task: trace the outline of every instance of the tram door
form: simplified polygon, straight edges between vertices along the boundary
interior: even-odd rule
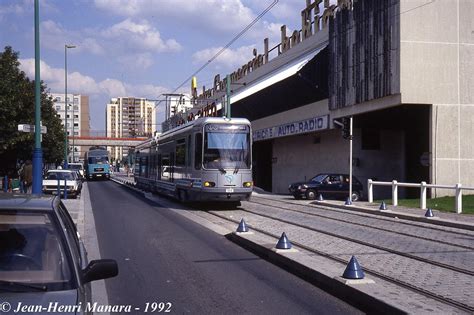
[[[272,140],[267,141],[262,141],[254,142],[253,149],[253,178],[255,186],[256,186],[270,192],[272,191]]]

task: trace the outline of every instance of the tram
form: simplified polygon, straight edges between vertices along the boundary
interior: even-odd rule
[[[137,187],[149,191],[165,194],[178,199],[183,202],[208,201],[223,201],[237,204],[241,201],[249,200],[253,189],[251,155],[252,141],[251,126],[249,120],[241,118],[202,117],[170,130],[155,138],[138,145],[135,149],[135,161],[134,176]]]

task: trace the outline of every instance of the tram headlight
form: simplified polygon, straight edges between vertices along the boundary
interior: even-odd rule
[[[253,183],[252,181],[248,182],[244,182],[243,184],[243,187],[248,187],[246,188],[251,187],[252,187]]]
[[[207,181],[204,182],[204,187],[215,187],[215,182]]]

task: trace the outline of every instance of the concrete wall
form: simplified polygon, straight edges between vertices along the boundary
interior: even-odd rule
[[[474,186],[474,107],[474,38],[473,34],[474,24],[474,1],[464,0],[448,0],[432,2],[420,0],[401,0],[401,83],[402,103],[416,103],[433,104],[431,119],[431,151],[432,155],[431,180],[434,183],[452,185],[460,182],[465,186]],[[433,190],[433,196],[453,195],[453,190]]]
[[[332,129],[322,132],[305,135],[280,138],[274,140],[273,151],[273,157],[275,161],[272,166],[273,192],[278,193],[288,193],[288,185],[293,182],[308,180],[318,173],[331,172],[349,173],[349,142],[341,137],[341,131]],[[383,181],[390,181],[394,179],[403,181],[405,177],[405,166],[404,133],[401,131],[381,130],[381,150],[361,150],[360,129],[354,129],[353,158],[359,159],[359,166],[353,166],[353,174],[364,184],[364,197],[367,197],[367,179],[372,178]],[[375,188],[375,198],[388,198],[391,193],[391,189]],[[403,197],[402,191],[399,196]]]

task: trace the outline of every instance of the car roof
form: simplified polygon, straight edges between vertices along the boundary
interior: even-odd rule
[[[4,194],[0,194],[0,212],[7,209],[10,210],[30,210],[53,211],[53,206],[57,206],[61,200],[58,197],[54,196],[37,195],[23,194]]]
[[[48,170],[48,173],[57,172],[65,172],[70,173],[74,172],[73,170],[63,169],[54,169],[52,170]]]

